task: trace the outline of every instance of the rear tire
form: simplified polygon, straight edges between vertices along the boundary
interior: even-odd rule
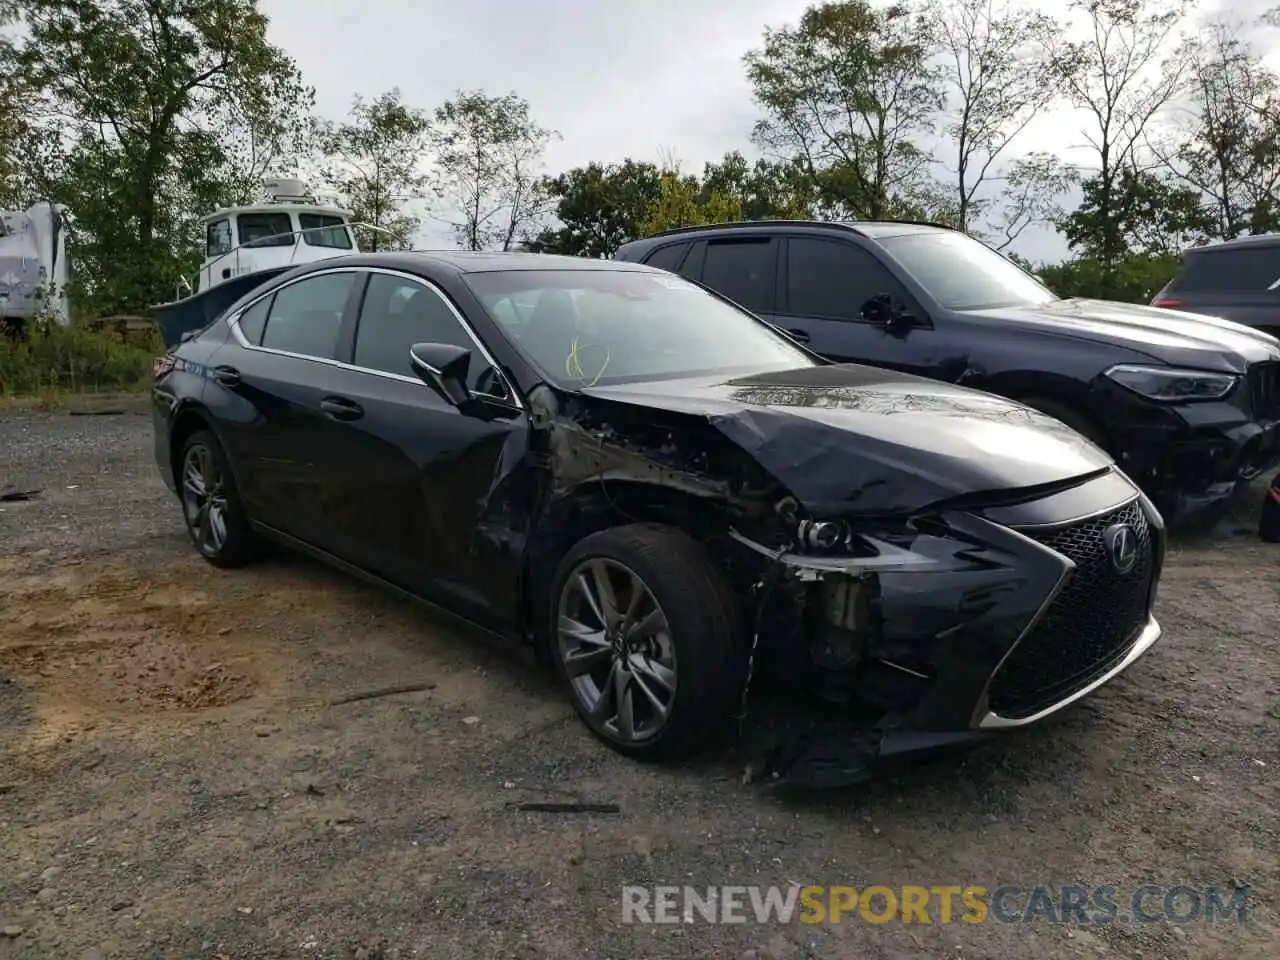
[[[1042,397],[1019,398],[1021,403],[1057,419],[1085,437],[1109,454],[1115,456],[1105,431],[1092,416],[1058,400]]]
[[[642,760],[677,760],[706,747],[725,726],[733,705],[741,698],[746,664],[738,630],[738,606],[723,578],[699,543],[677,529],[658,525],[634,524],[598,531],[576,544],[558,565],[549,602],[549,653],[556,673],[578,715],[595,736],[619,753]]]
[[[254,558],[256,544],[225,454],[215,436],[209,430],[198,430],[183,443],[176,480],[188,534],[197,550],[209,563],[222,568],[233,568],[245,565]]]

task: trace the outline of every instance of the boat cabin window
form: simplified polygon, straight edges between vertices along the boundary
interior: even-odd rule
[[[255,212],[238,214],[238,231],[240,244],[244,246],[261,247],[283,247],[292,246],[295,242],[294,229],[288,212]]]
[[[299,218],[304,243],[311,246],[339,249],[352,249],[352,243],[343,218],[335,215],[300,213]]]
[[[206,228],[206,258],[213,258],[221,256],[231,251],[233,244],[231,228],[229,219],[225,218],[209,223]]]

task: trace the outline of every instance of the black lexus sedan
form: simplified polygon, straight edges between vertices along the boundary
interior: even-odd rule
[[[799,733],[773,776],[788,779],[862,770],[885,755],[964,742],[1036,722],[1099,687],[1138,660],[1161,636],[1151,611],[1165,548],[1160,514],[1102,450],[1047,415],[1000,397],[884,369],[826,362],[721,297],[672,274],[641,265],[527,254],[360,254],[308,264],[269,280],[157,362],[154,395],[155,455],[199,552],[216,567],[243,565],[266,537],[452,612],[490,632],[530,642],[550,660],[585,725],[614,749],[640,758],[672,758],[694,750],[723,728],[765,677],[836,718],[859,718],[838,743]]]

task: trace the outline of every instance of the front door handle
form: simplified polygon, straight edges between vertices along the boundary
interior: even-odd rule
[[[233,387],[238,386],[241,382],[240,374],[238,370],[230,366],[220,365],[213,368],[213,379],[220,384],[227,387]]]
[[[358,404],[346,398],[331,396],[323,399],[320,404],[321,410],[332,419],[343,421],[351,421],[359,419],[364,415],[363,408]]]
[[[806,343],[810,342],[810,335],[803,330],[795,328],[790,328],[786,332],[796,340],[802,343]]]

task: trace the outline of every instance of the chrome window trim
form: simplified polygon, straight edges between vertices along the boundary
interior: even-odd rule
[[[323,358],[252,344],[243,334],[238,324],[242,315],[263,300],[293,285],[315,277],[340,273],[353,273],[384,274],[417,283],[432,292],[441,300],[483,357],[506,385],[509,396],[502,397],[476,390],[475,395],[511,406],[522,412],[525,407],[515,387],[467,321],[435,283],[412,273],[388,268],[343,266],[317,270],[291,280],[259,295],[234,313],[227,316],[225,321],[238,345],[245,349],[272,355],[304,360],[402,382],[424,385],[418,378],[348,363],[328,358]]]

